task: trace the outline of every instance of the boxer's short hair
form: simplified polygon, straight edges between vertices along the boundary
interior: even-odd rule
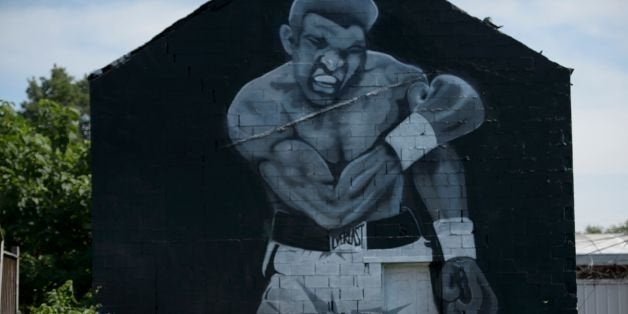
[[[361,26],[365,32],[369,31],[375,22],[378,16],[378,9],[373,0],[294,0],[289,15],[289,22],[290,26],[298,30],[302,29],[302,22],[305,15],[311,13],[320,15],[344,27],[355,25]]]

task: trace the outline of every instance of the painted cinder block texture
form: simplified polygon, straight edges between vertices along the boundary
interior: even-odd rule
[[[123,59],[91,76],[93,160],[94,285],[102,287],[98,297],[105,313],[381,313],[386,312],[453,313],[478,311],[482,313],[576,313],[570,94],[570,71],[444,1],[300,0],[302,8],[290,0],[223,0],[210,2]],[[324,110],[344,102],[338,109]]]

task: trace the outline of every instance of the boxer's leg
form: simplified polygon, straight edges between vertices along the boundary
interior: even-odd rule
[[[381,268],[378,264],[371,267],[363,262],[363,253],[338,253],[311,251],[282,245],[278,245],[272,263],[276,272],[271,278],[258,309],[258,313],[356,313],[373,308],[381,310]]]

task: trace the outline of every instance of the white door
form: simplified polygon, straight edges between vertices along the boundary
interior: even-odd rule
[[[395,314],[439,314],[434,304],[428,263],[401,263],[399,264],[383,264],[384,278],[384,302],[386,313]]]

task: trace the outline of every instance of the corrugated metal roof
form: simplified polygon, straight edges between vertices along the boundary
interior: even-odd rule
[[[576,263],[579,265],[628,265],[628,234],[576,234]]]

